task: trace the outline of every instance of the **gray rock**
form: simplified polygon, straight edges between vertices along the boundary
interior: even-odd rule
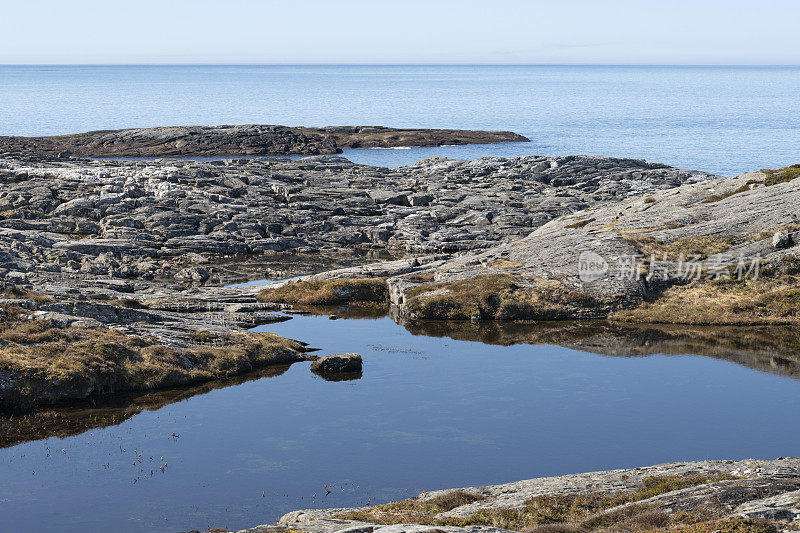
[[[453,144],[512,142],[528,142],[528,138],[509,132],[420,129],[398,129],[375,126],[337,126],[321,128],[293,127],[270,125],[226,125],[222,126],[179,126],[129,129],[47,137],[0,137],[0,148],[55,155],[59,159],[72,156],[93,157],[115,156],[119,157],[210,156],[285,154],[329,154],[342,152],[342,148],[433,146]],[[215,176],[212,171],[194,174],[198,177]]]
[[[785,230],[782,230],[775,233],[772,238],[772,244],[773,248],[777,249],[781,249],[790,247],[793,243],[793,239],[789,232]]]
[[[190,267],[182,269],[175,274],[174,278],[179,281],[190,282],[198,282],[203,283],[209,280],[211,274],[205,269],[201,267]]]
[[[771,520],[788,521],[795,521],[800,519],[800,490],[798,490],[774,496],[755,500],[744,503],[740,505],[735,509],[735,513],[746,518],[759,518]]]
[[[455,491],[465,491],[481,496],[480,500],[460,506],[438,515],[439,519],[464,519],[483,510],[521,509],[530,498],[546,495],[630,491],[640,486],[649,477],[697,475],[712,478],[722,475],[733,476],[740,479],[709,482],[695,487],[667,492],[639,502],[668,514],[713,510],[723,516],[740,516],[781,521],[797,521],[800,514],[800,492],[796,478],[800,473],[800,458],[782,458],[775,460],[711,461],[666,464],[632,469],[604,471],[532,479],[499,485],[442,490],[422,493],[417,497],[424,501]],[[310,533],[341,533],[353,531],[392,533],[421,533],[436,530],[454,533],[504,531],[476,525],[460,528],[414,524],[403,524],[389,526],[331,518],[337,515],[366,509],[362,507],[350,509],[305,510],[288,513],[279,519],[275,525]],[[257,528],[247,532],[254,533],[261,530]]]
[[[362,370],[362,358],[359,354],[351,353],[324,356],[311,363],[311,370],[316,373],[323,374],[333,374],[360,373]]]
[[[732,240],[735,244],[728,251],[708,257],[707,262],[736,268],[740,256],[747,258],[760,257],[762,261],[778,260],[788,252],[772,247],[768,239],[753,242],[749,237],[792,224],[800,198],[800,190],[787,183],[741,191],[743,184],[764,179],[763,173],[749,173],[737,177],[713,182],[703,181],[685,184],[670,190],[650,191],[646,198],[634,197],[615,204],[598,203],[584,210],[550,221],[516,242],[499,244],[479,252],[430,263],[415,270],[419,276],[434,276],[434,280],[420,283],[406,280],[399,271],[389,280],[392,303],[398,310],[398,316],[414,319],[414,313],[405,294],[426,284],[465,280],[485,274],[511,274],[534,287],[536,279],[556,280],[566,288],[610,303],[593,311],[584,307],[575,308],[573,318],[602,318],[616,309],[635,305],[648,295],[657,292],[676,280],[650,280],[636,273],[630,276],[629,261],[641,254],[634,239],[651,239],[666,243],[698,236]],[[582,270],[582,258],[593,257],[605,267],[589,277]],[[785,247],[790,235],[779,232],[774,241]]]

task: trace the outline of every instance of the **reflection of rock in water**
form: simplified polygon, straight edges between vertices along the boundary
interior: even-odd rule
[[[275,365],[257,371],[227,379],[208,382],[195,387],[164,390],[141,394],[119,394],[106,398],[97,398],[78,403],[71,403],[67,406],[45,409],[22,415],[0,415],[0,449],[27,442],[53,437],[64,438],[81,434],[90,430],[117,425],[144,411],[154,411],[171,404],[221,388],[237,385],[262,378],[283,375],[291,365]]]
[[[354,372],[334,374],[326,374],[315,372],[317,376],[326,381],[333,382],[360,380],[363,376],[362,372]]]
[[[386,317],[389,310],[389,305],[385,303],[361,302],[352,302],[344,305],[332,306],[303,306],[297,305],[293,307],[300,312],[311,315],[318,315],[330,317],[335,316],[338,318],[357,319],[378,319]]]
[[[800,379],[800,330],[792,327],[716,327],[661,325],[619,324],[602,321],[545,323],[507,322],[479,322],[415,321],[403,324],[412,334],[480,342],[497,345],[532,344],[550,344],[610,356],[631,356],[695,354],[729,361],[757,370]]]

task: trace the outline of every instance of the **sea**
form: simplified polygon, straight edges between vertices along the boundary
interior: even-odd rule
[[[472,159],[486,156],[561,155],[587,154],[635,158],[730,176],[757,169],[783,166],[800,162],[800,67],[634,66],[427,65],[423,66],[329,65],[213,65],[143,66],[0,66],[0,135],[38,136],[74,133],[95,130],[166,125],[267,124],[318,126],[333,125],[381,125],[394,127],[510,130],[529,137],[530,143],[395,150],[368,149],[350,150],[344,155],[359,163],[395,167],[433,156]]]

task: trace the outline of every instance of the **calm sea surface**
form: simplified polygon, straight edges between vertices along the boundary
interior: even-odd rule
[[[593,154],[639,158],[728,175],[800,162],[800,67],[625,67],[575,66],[120,66],[22,67],[0,66],[0,135],[49,135],[101,129],[163,125],[263,123],[291,125],[378,125],[382,126],[513,130],[532,139],[532,143],[472,147],[402,150],[354,150],[346,155],[357,162],[390,166],[405,164],[434,155],[461,158],[488,156]]]

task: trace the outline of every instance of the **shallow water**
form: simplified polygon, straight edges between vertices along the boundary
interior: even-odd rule
[[[612,357],[557,346],[520,344],[505,346],[450,338],[479,338],[502,345],[541,337],[542,330],[523,326],[474,328],[464,325],[448,331],[443,325],[429,325],[409,331],[386,318],[332,320],[313,315],[259,328],[311,342],[322,354],[357,351],[365,357],[363,379],[330,383],[310,373],[307,362],[266,373],[272,377],[233,380],[225,387],[153,394],[126,407],[113,406],[72,412],[89,430],[83,433],[52,414],[42,416],[63,438],[53,437],[0,449],[0,531],[178,531],[213,526],[240,527],[273,521],[283,513],[297,508],[359,505],[412,496],[421,490],[511,481],[538,476],[695,459],[797,456],[800,439],[800,380],[762,372],[723,359],[688,355]],[[649,350],[659,350],[647,337],[640,344]],[[767,357],[764,367],[770,371],[776,357]]]
[[[486,156],[593,154],[637,158],[727,175],[800,162],[800,67],[506,66],[221,66],[0,66],[0,135],[49,135],[103,129],[165,125],[258,123],[315,126],[353,124],[407,127],[511,130],[531,138],[531,143],[403,150],[352,150],[345,154],[357,162],[393,167],[433,156],[471,159]]]

